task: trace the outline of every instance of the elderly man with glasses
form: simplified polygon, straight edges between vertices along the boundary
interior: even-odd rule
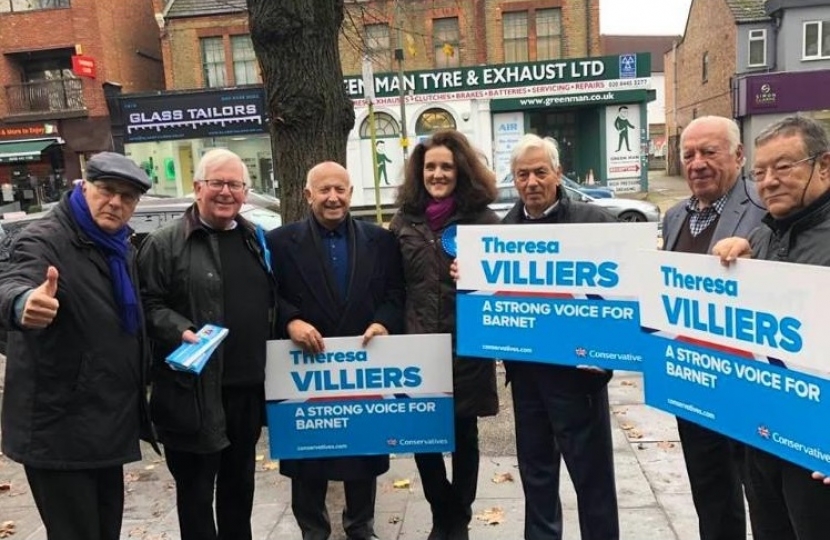
[[[151,185],[150,179],[134,162],[120,154],[103,151],[87,161],[86,176],[49,214],[33,223],[15,239],[10,259],[0,273],[0,323],[9,330],[6,378],[2,409],[2,451],[11,459],[23,464],[30,489],[50,540],[117,540],[120,536],[124,499],[123,464],[140,460],[139,435],[150,430],[145,394],[146,346],[138,294],[135,261],[128,224],[139,198]]]
[[[176,482],[178,514],[182,540],[252,539],[251,518],[254,489],[255,449],[264,419],[264,376],[266,341],[273,336],[275,317],[275,286],[262,230],[238,215],[248,192],[249,172],[238,155],[223,148],[206,152],[193,174],[196,200],[181,219],[148,235],[138,253],[141,288],[149,336],[153,343],[151,415],[165,449],[167,464]],[[195,332],[207,323],[227,327],[230,332],[199,375],[172,370],[165,362],[165,357],[183,342],[197,342]]]
[[[727,264],[734,262],[739,256],[790,263],[830,266],[830,138],[822,125],[813,119],[800,116],[789,116],[767,127],[755,139],[755,160],[751,173],[759,195],[769,209],[761,225],[748,238],[728,238],[715,245],[714,252]],[[830,487],[814,480],[806,469],[750,446],[747,451],[747,496],[754,540],[822,540],[827,538],[830,527]],[[823,475],[813,474],[814,478],[821,479]]]

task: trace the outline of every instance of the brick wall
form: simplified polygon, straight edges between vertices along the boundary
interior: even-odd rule
[[[249,30],[247,13],[213,16],[212,17],[173,19],[168,19],[162,37],[165,74],[165,85],[168,90],[195,89],[205,87],[199,38],[249,34]],[[231,57],[228,42],[226,45],[225,55],[227,63]]]
[[[685,34],[677,49],[676,67],[677,87],[675,124],[674,68],[670,52],[666,57],[666,101],[667,129],[671,134],[679,131],[695,117],[706,115],[720,115],[732,118],[732,102],[730,82],[736,68],[736,25],[731,11],[723,0],[696,0],[692,5]],[[708,53],[708,76],[705,83],[702,78],[702,65],[704,53]]]
[[[101,2],[94,0],[73,0],[70,8],[26,12],[0,15],[0,50],[7,54],[0,57],[0,86],[21,83],[20,67],[8,56],[9,52],[81,47],[83,53],[96,59],[97,79],[83,79],[85,102],[91,116],[108,116],[101,85],[105,81],[122,83],[125,93],[161,87],[162,81],[162,69],[157,26],[154,19],[152,0],[131,0],[127,2]],[[0,117],[6,116],[5,95],[5,91],[0,94]],[[137,55],[136,50],[143,52],[146,56]],[[159,59],[153,61],[145,56]]]
[[[593,56],[601,54],[599,23],[599,0],[486,0],[486,14],[487,52],[488,63],[500,63],[504,61],[503,37],[503,24],[502,13],[512,11],[524,11],[548,8],[560,8],[562,12],[562,56],[567,58]],[[531,61],[535,59],[533,54],[534,46],[531,39]]]

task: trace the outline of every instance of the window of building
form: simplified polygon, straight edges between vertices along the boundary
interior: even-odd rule
[[[536,45],[536,60],[548,60],[561,58],[561,10],[556,8],[550,9],[540,9],[535,11]]]
[[[209,37],[200,39],[202,59],[204,86],[210,88],[226,86],[226,76],[225,53],[223,37]]]
[[[0,0],[0,13],[9,13],[42,10],[64,8],[70,8],[70,0]]]
[[[436,131],[443,129],[455,129],[456,125],[455,121],[450,113],[444,109],[436,108],[432,108],[423,112],[418,118],[416,122],[415,129],[417,135],[429,135]]]
[[[234,76],[234,85],[258,84],[260,81],[258,65],[250,35],[237,35],[231,37],[231,45]]]
[[[440,68],[457,67],[460,62],[460,53],[459,48],[460,40],[459,21],[457,17],[443,18],[433,20],[433,46],[435,61],[435,67]]]
[[[708,52],[704,52],[702,58],[702,82],[705,83],[708,81],[709,61],[709,57]]]
[[[766,66],[766,30],[764,29],[749,30],[748,65],[750,67]]]
[[[379,138],[386,138],[398,136],[400,131],[398,122],[389,114],[378,111],[375,115],[375,136]],[[359,133],[361,138],[371,138],[370,121],[368,116],[361,124]]]
[[[803,59],[808,60],[824,58],[830,58],[830,21],[812,21],[804,23],[803,44]]]
[[[503,36],[504,62],[525,62],[529,60],[528,20],[528,12],[524,11],[518,11],[516,12],[508,12],[503,14]]]
[[[371,24],[365,25],[364,29],[368,56],[372,59],[373,67],[380,71],[389,71],[392,67],[392,59],[389,26],[385,23],[381,24]]]

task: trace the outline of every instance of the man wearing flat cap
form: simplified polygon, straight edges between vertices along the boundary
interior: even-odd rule
[[[124,501],[123,464],[140,460],[139,432],[150,433],[144,387],[148,360],[136,278],[136,269],[127,224],[141,195],[152,186],[145,172],[125,156],[104,151],[88,160],[85,180],[64,196],[51,213],[28,226],[16,239],[9,263],[0,270],[0,323],[9,330],[6,377],[2,408],[2,452],[23,466],[49,540],[117,540],[120,535]]]

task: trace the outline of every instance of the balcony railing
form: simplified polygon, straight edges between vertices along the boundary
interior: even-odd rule
[[[5,86],[8,106],[8,115],[22,114],[52,113],[86,111],[83,95],[82,80],[73,78],[63,78]]]

